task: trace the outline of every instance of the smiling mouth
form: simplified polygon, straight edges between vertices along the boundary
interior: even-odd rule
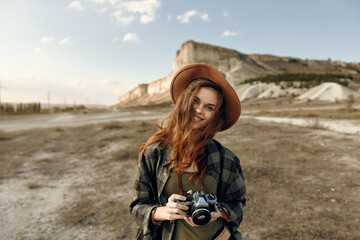
[[[201,121],[204,120],[198,117],[194,116],[194,120],[197,121]]]

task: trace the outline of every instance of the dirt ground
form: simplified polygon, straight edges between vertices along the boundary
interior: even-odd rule
[[[32,239],[36,240],[55,239],[133,239],[135,224],[129,212],[138,148],[136,143],[144,142],[156,129],[152,120],[144,120],[120,121],[112,115],[111,119],[97,123],[93,122],[82,125],[71,126],[64,124],[58,126],[50,125],[46,127],[7,131],[3,128],[6,122],[0,120],[0,204],[0,239],[9,240]],[[254,240],[263,239],[360,239],[360,138],[358,134],[348,134],[329,130],[318,124],[305,127],[254,120],[251,115],[277,116],[280,111],[282,116],[295,117],[325,117],[329,119],[344,118],[344,114],[334,109],[332,105],[307,105],[307,110],[294,110],[294,105],[275,102],[273,104],[251,103],[243,105],[244,117],[234,127],[217,135],[216,139],[236,153],[240,159],[245,178],[247,190],[247,204],[244,210],[244,220],[240,227],[244,239]],[[346,119],[357,119],[358,110],[348,110]],[[161,116],[165,111],[157,109],[145,109]],[[309,115],[308,111],[315,111],[318,116]],[[329,107],[335,112],[329,117]],[[17,117],[17,121],[21,121],[21,117]]]

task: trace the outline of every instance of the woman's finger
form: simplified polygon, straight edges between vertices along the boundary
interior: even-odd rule
[[[179,208],[170,207],[166,206],[166,210],[162,216],[167,220],[172,220],[183,219],[187,217],[186,212],[187,211],[182,210]]]
[[[185,201],[186,199],[186,197],[182,195],[177,194],[173,194],[168,198],[168,202],[175,202],[177,200]]]
[[[166,205],[167,207],[175,209],[180,209],[182,211],[186,211],[188,210],[188,206],[184,204],[176,202],[168,202]]]
[[[214,221],[215,220],[220,217],[221,217],[221,214],[219,210],[218,209],[214,212],[211,212],[211,217],[210,222]]]

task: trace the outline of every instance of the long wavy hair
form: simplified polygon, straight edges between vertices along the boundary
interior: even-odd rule
[[[195,161],[196,171],[189,179],[192,183],[195,176],[199,176],[197,183],[199,182],[203,185],[202,180],[206,170],[206,163],[204,160],[206,153],[206,145],[214,137],[216,133],[222,129],[224,117],[223,111],[224,107],[223,93],[217,85],[208,79],[199,78],[192,81],[184,91],[179,96],[173,109],[166,117],[162,119],[161,124],[157,125],[159,129],[157,133],[150,137],[146,143],[142,145],[140,152],[139,161],[141,160],[141,156],[147,147],[153,143],[160,142],[160,150],[164,148],[170,148],[171,152],[170,156],[171,166],[175,170],[181,172],[190,167]],[[215,108],[213,117],[205,126],[195,129],[191,126],[193,122],[195,110],[194,109],[194,102],[197,94],[202,87],[206,87],[214,89],[218,94],[218,103]],[[163,126],[166,121],[166,126]]]

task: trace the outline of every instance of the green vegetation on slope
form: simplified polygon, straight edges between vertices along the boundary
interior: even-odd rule
[[[353,80],[353,77],[351,75],[333,74],[318,74],[296,73],[284,73],[280,74],[268,75],[260,77],[248,79],[242,83],[249,83],[251,84],[260,82],[265,83],[274,83],[278,85],[285,83],[284,87],[308,88],[313,87],[325,82],[335,82],[344,86],[348,86],[349,82],[348,80]]]

